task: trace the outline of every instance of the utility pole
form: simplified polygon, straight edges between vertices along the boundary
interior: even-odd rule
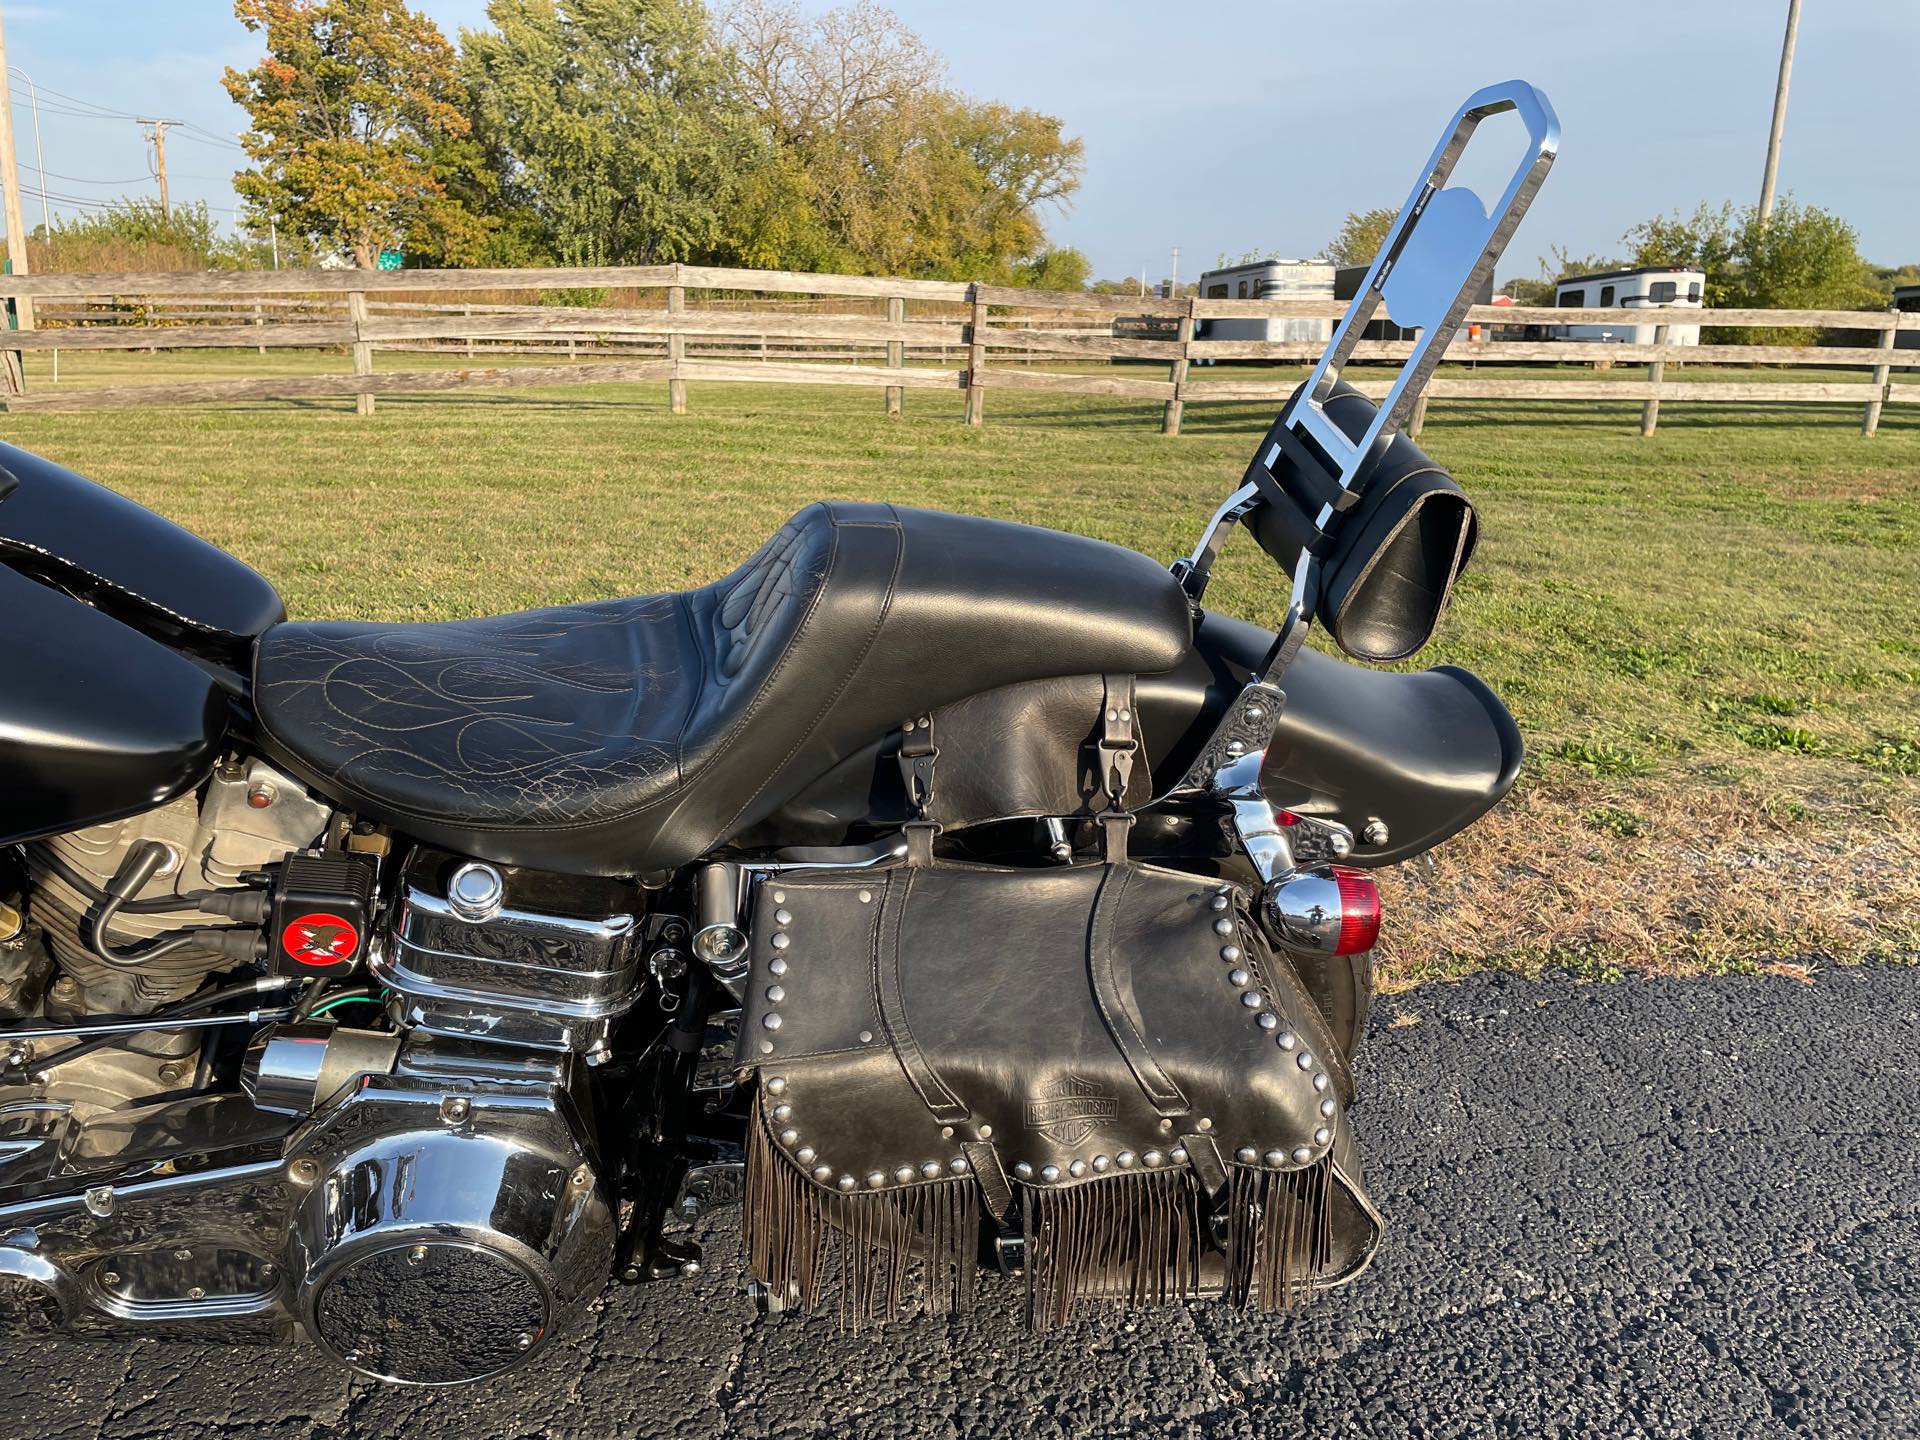
[[[1779,156],[1784,127],[1790,78],[1802,0],[1789,0],[1785,33],[1780,62],[1758,211],[1760,223],[1764,226],[1770,218],[1774,203]]]
[[[0,185],[4,190],[4,218],[6,230],[7,257],[13,274],[22,275],[29,273],[27,239],[21,208],[18,172],[3,31],[0,31]],[[24,329],[33,328],[33,307],[30,297],[21,296],[14,303],[19,325]],[[44,192],[44,176],[41,187]]]
[[[1179,281],[1180,246],[1172,246],[1171,261],[1170,296],[1177,296]]]
[[[159,202],[163,219],[168,218],[170,214],[164,143],[165,127],[184,123],[176,119],[157,119],[141,118],[136,122],[147,127],[155,150],[155,170],[158,183]]]

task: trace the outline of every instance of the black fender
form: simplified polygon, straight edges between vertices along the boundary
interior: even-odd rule
[[[1415,672],[1373,670],[1304,648],[1278,681],[1286,696],[1262,778],[1263,789],[1278,808],[1339,822],[1354,832],[1357,847],[1347,863],[1368,867],[1392,863],[1424,852],[1473,823],[1513,787],[1524,753],[1518,726],[1491,688],[1470,672],[1451,665]],[[1165,750],[1155,743],[1157,791],[1178,782],[1226,708],[1275,643],[1273,631],[1209,612],[1198,623],[1193,649],[1180,666],[1162,675],[1139,678],[1142,725],[1149,737],[1178,736]],[[1372,845],[1360,839],[1374,820],[1385,826],[1385,841]]]

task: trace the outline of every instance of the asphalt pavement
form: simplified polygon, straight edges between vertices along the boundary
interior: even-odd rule
[[[1389,1236],[1371,1271],[1308,1310],[1271,1319],[1217,1309],[1104,1315],[1031,1339],[990,1291],[971,1318],[909,1321],[875,1336],[846,1337],[829,1318],[758,1320],[737,1291],[736,1230],[729,1216],[702,1225],[710,1264],[696,1281],[609,1292],[589,1329],[498,1381],[446,1392],[351,1384],[309,1351],[231,1351],[149,1343],[0,1346],[0,1414],[7,1437],[197,1437],[846,1436],[867,1440],[970,1436],[1914,1436],[1920,1433],[1920,968],[1823,972],[1811,987],[1784,978],[1584,984],[1491,977],[1389,999],[1377,1005],[1355,1118]]]

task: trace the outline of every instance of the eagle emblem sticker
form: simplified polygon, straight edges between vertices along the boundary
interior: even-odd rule
[[[281,947],[295,962],[312,967],[332,967],[350,960],[359,948],[360,936],[356,926],[337,915],[318,911],[300,916],[288,923],[281,934]]]
[[[1072,1146],[1085,1141],[1100,1123],[1113,1121],[1117,1114],[1117,1102],[1114,1096],[1092,1082],[1069,1073],[1039,1088],[1026,1107],[1027,1125],[1038,1134],[1061,1145]]]

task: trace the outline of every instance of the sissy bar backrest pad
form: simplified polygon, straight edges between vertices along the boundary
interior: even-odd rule
[[[858,1327],[915,1302],[938,1311],[966,1303],[982,1213],[1006,1234],[1024,1234],[1028,1320],[1038,1328],[1064,1321],[1079,1298],[1159,1303],[1205,1294],[1276,1309],[1359,1272],[1376,1247],[1380,1220],[1365,1194],[1345,1110],[1352,1089],[1333,1037],[1289,965],[1270,954],[1237,887],[1140,863],[1017,870],[946,864],[864,872],[790,872],[760,882],[752,908],[753,953],[739,1061],[760,1075],[748,1144],[747,1237],[751,1275],[791,1302],[810,1307],[836,1288],[842,1317]]]

